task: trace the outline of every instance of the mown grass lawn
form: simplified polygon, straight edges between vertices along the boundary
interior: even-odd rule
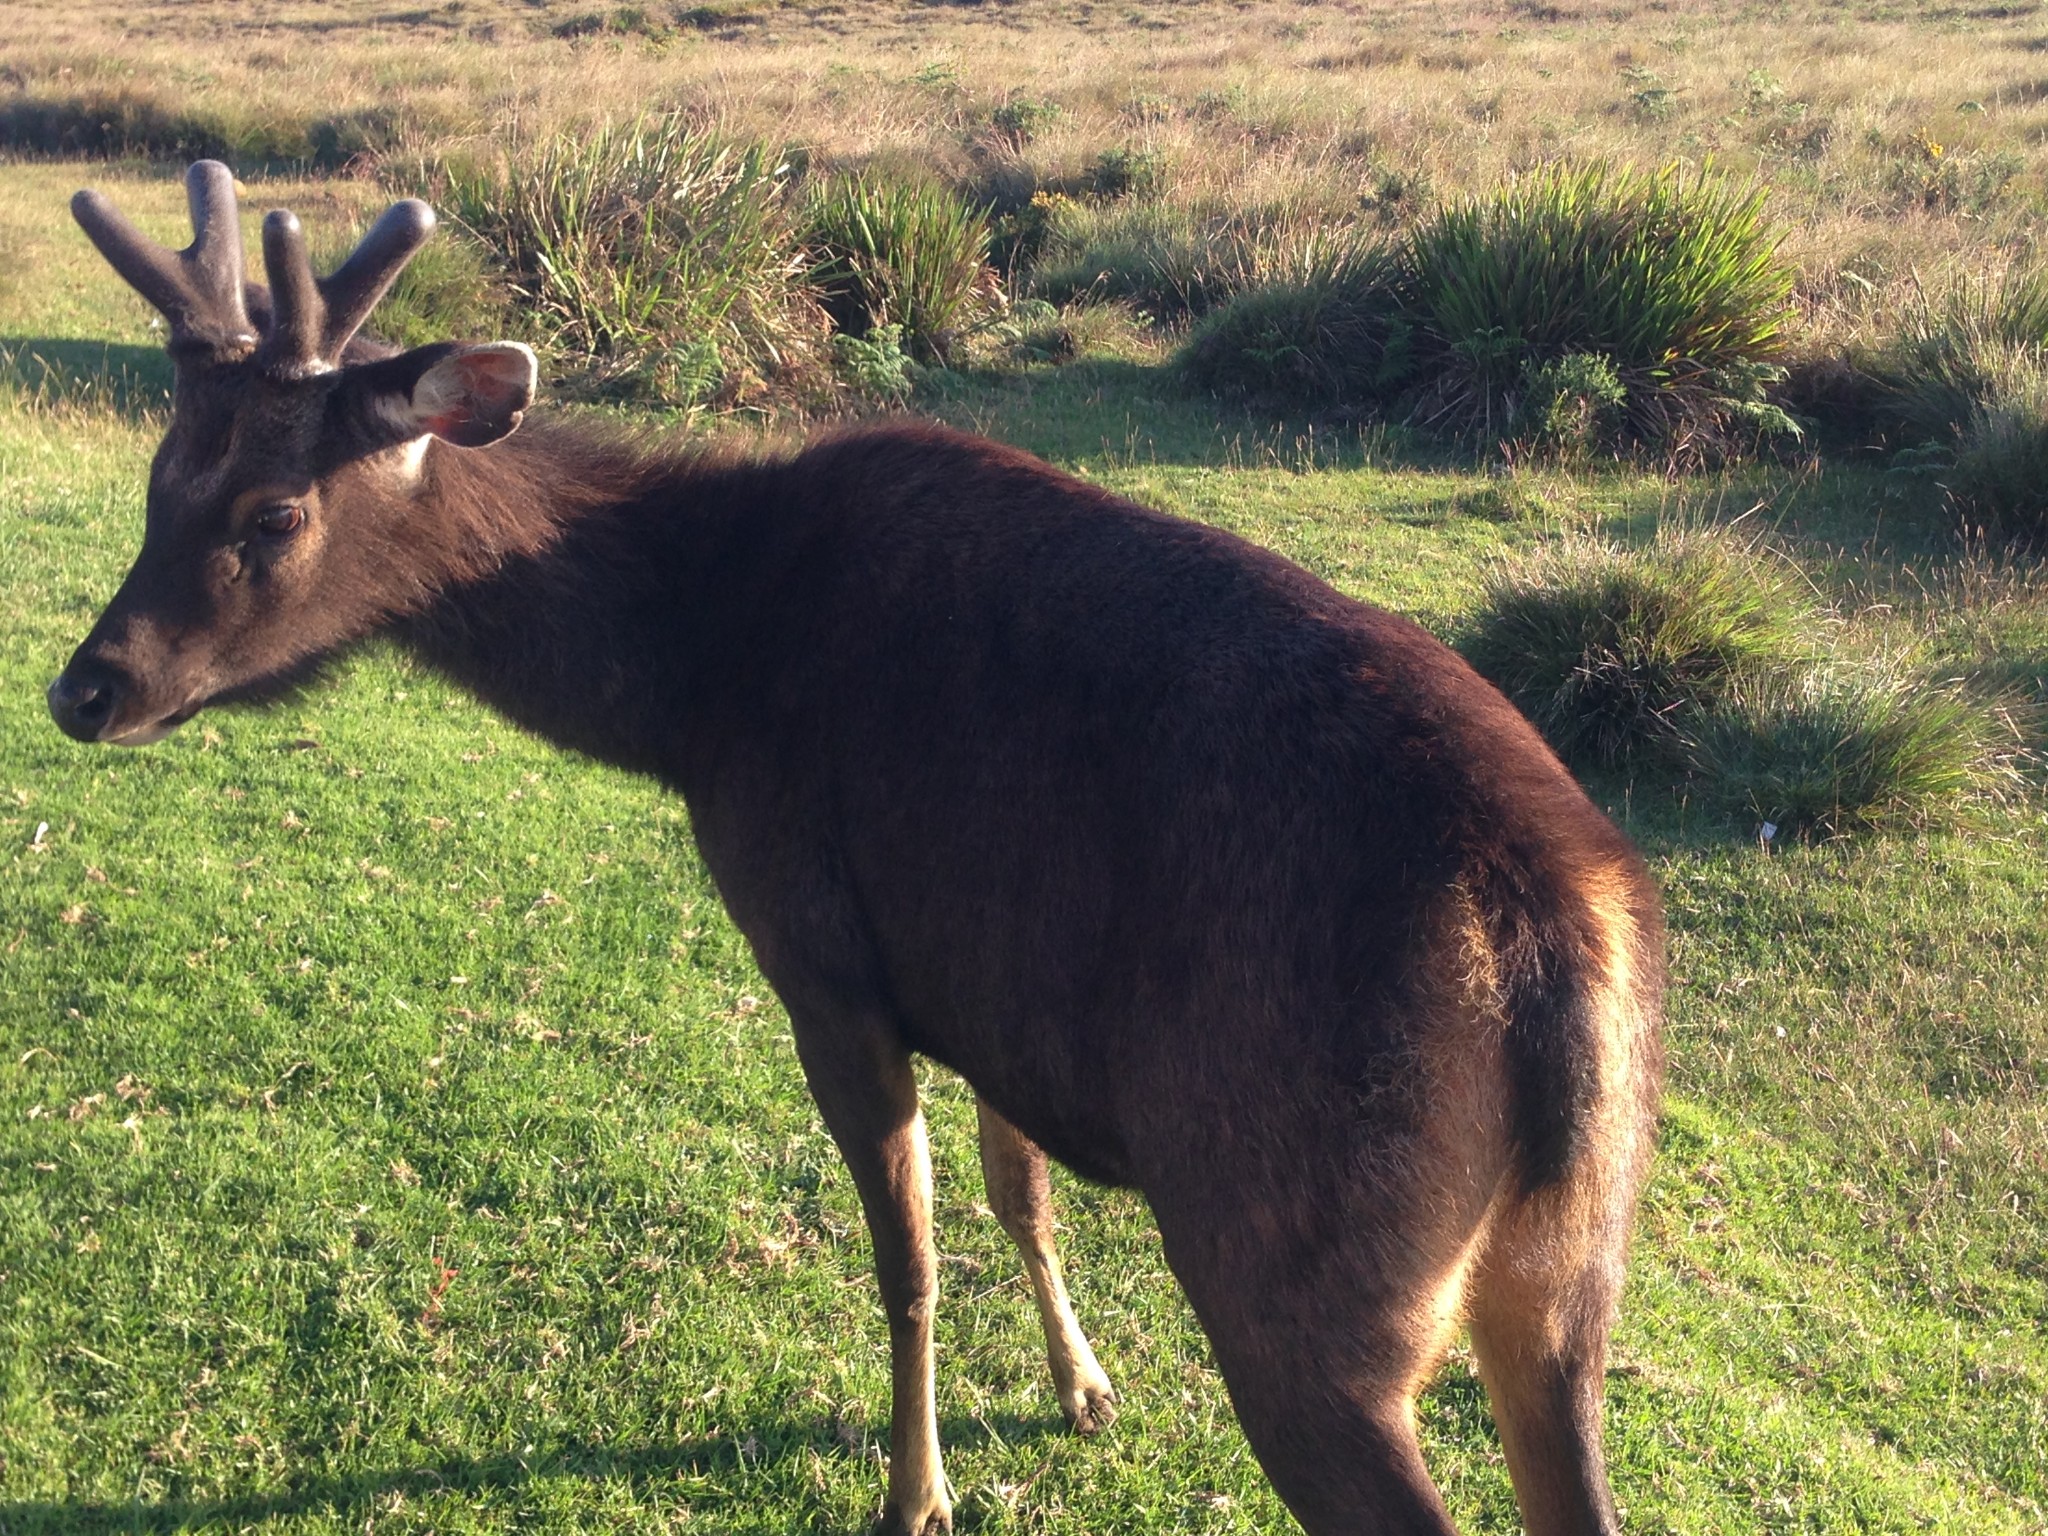
[[[70,404],[12,390],[0,415],[0,1532],[248,1529],[861,1531],[878,1508],[887,1393],[883,1331],[852,1189],[805,1096],[780,1013],[708,885],[679,802],[524,737],[387,650],[371,649],[310,695],[268,713],[219,713],[140,754],[75,747],[50,726],[41,693],[120,576],[138,535],[152,360],[142,311],[57,223],[79,167],[0,168],[0,228],[17,257],[0,292],[0,332],[71,368]],[[1672,1066],[1662,1156],[1645,1208],[1610,1381],[1613,1478],[1635,1530],[2038,1532],[2048,1527],[2048,821],[2030,794],[1953,832],[1772,851],[1648,781],[1595,787],[1644,844],[1666,889],[1673,928]],[[1949,558],[1925,494],[1860,469],[1756,470],[1674,486],[1617,472],[1519,482],[1513,507],[1483,474],[1421,466],[1377,439],[1324,442],[1181,398],[1141,364],[1093,362],[966,384],[933,405],[1159,505],[1232,525],[1355,591],[1454,631],[1490,555],[1572,526],[1641,531],[1661,517],[1750,518],[1776,528],[1850,631],[1913,634],[1965,666],[2037,683],[2048,660],[2043,600],[2026,573],[1926,575]],[[1084,1444],[1060,1428],[1019,1268],[983,1210],[965,1090],[936,1071],[930,1083],[939,1194],[941,1423],[963,1531],[1284,1531],[1136,1198],[1063,1182],[1076,1301],[1126,1405],[1112,1431]],[[1518,1529],[1480,1389],[1460,1352],[1424,1402],[1432,1462],[1468,1530]],[[122,181],[122,196],[176,222],[176,186]],[[110,363],[132,387],[90,384]]]

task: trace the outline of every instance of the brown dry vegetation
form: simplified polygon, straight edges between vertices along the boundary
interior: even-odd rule
[[[1398,213],[1421,187],[1438,192],[1488,184],[1542,159],[1605,156],[1646,164],[1706,160],[1769,182],[1814,298],[1848,295],[1964,249],[2029,250],[2043,191],[2040,144],[2048,129],[2048,15],[2037,6],[1623,4],[1180,4],[1029,0],[980,6],[719,4],[594,7],[586,0],[464,0],[402,12],[366,0],[256,7],[211,0],[170,8],[22,0],[0,8],[0,116],[29,148],[37,130],[89,141],[100,122],[140,137],[159,120],[216,121],[230,140],[290,146],[281,125],[314,124],[313,152],[394,161],[469,139],[673,107],[741,133],[801,145],[822,163],[927,168],[964,185],[1008,175],[1052,184],[1077,177],[1106,148],[1130,146],[1162,155],[1176,199]],[[991,122],[995,109],[1023,97],[1061,109],[1020,134]]]

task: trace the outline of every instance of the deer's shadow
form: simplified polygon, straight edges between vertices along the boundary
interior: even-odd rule
[[[531,1482],[566,1477],[639,1486],[773,1465],[811,1453],[842,1461],[868,1459],[864,1442],[849,1443],[830,1420],[819,1419],[756,1421],[734,1435],[664,1444],[609,1446],[578,1439],[557,1441],[530,1451],[449,1457],[412,1466],[305,1477],[284,1488],[209,1498],[167,1498],[112,1502],[55,1499],[0,1501],[0,1533],[10,1536],[63,1532],[68,1536],[243,1527],[279,1517],[322,1515],[348,1517],[368,1511],[393,1493],[413,1497],[515,1490]],[[1041,1440],[1067,1433],[1058,1414],[1039,1416],[996,1415],[991,1419],[953,1417],[941,1423],[941,1443],[950,1451],[964,1451],[998,1441],[1011,1444]],[[882,1484],[877,1461],[874,1486],[878,1500]]]
[[[168,410],[173,372],[168,354],[159,346],[85,338],[0,335],[0,377],[29,400],[102,409],[134,420]]]

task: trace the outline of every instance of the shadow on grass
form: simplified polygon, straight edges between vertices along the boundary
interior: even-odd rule
[[[530,1452],[447,1458],[417,1466],[304,1478],[293,1487],[243,1495],[111,1502],[36,1500],[0,1501],[0,1536],[37,1536],[45,1532],[81,1536],[121,1532],[169,1532],[218,1527],[235,1528],[276,1518],[311,1515],[347,1516],[367,1510],[394,1493],[415,1500],[436,1495],[512,1491],[536,1481],[566,1477],[634,1485],[672,1482],[681,1475],[706,1477],[774,1464],[810,1452],[843,1460],[866,1458],[838,1435],[830,1421],[816,1420],[755,1423],[738,1441],[727,1437],[623,1448],[572,1439]],[[997,1441],[1016,1444],[1067,1433],[1060,1417],[999,1415],[988,1421],[954,1417],[941,1422],[941,1443],[951,1450],[969,1450]]]
[[[1271,413],[1187,388],[1168,365],[1109,358],[1089,358],[1058,366],[1021,370],[983,369],[939,375],[917,395],[914,407],[943,421],[997,438],[1058,462],[1304,470],[1371,466],[1398,469],[1471,469],[1472,457],[1408,429],[1341,419],[1324,420]]]
[[[0,336],[0,398],[11,394],[30,408],[67,406],[108,411],[135,421],[168,410],[172,373],[169,357],[160,347],[75,338]]]

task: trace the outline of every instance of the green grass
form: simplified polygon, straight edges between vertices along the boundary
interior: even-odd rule
[[[712,894],[677,802],[522,736],[383,649],[282,708],[203,717],[163,746],[132,755],[71,745],[48,723],[40,696],[132,553],[153,429],[118,392],[95,393],[96,358],[143,367],[144,318],[56,218],[79,167],[0,171],[0,241],[10,250],[0,332],[67,360],[73,393],[0,386],[0,1128],[0,1531],[861,1531],[878,1507],[887,1395],[883,1330],[851,1187],[803,1093],[782,1016]],[[1965,834],[1904,833],[1771,853],[1642,776],[1595,785],[1650,853],[1672,915],[1672,1061],[1662,1153],[1643,1213],[1610,1377],[1613,1478],[1631,1530],[2039,1532],[2048,1510],[2048,815],[2027,795]],[[1763,521],[1855,622],[1921,638],[1960,667],[2037,678],[2048,661],[2048,606],[2024,569],[1918,580],[1946,536],[1939,497],[1919,482],[1840,465],[1665,481],[1623,472],[1531,472],[1512,487],[1379,434],[1331,434],[1182,395],[1142,347],[1122,358],[948,380],[932,405],[1160,506],[1225,523],[1449,634],[1476,608],[1489,560],[1569,532],[1640,537],[1659,522]],[[1250,1457],[1139,1201],[1059,1180],[1076,1302],[1126,1405],[1107,1435],[1084,1443],[1060,1430],[1020,1269],[980,1202],[965,1090],[931,1073],[941,1265],[940,1412],[963,1532],[1269,1532],[1289,1525]],[[1465,1530],[1517,1530],[1481,1392],[1460,1350],[1422,1403],[1432,1463]],[[96,172],[157,231],[175,229],[176,186]]]

